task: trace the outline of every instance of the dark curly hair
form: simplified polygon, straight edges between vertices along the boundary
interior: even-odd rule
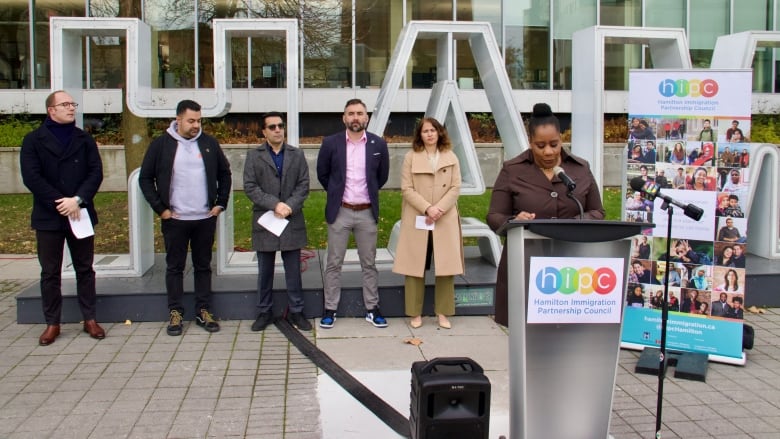
[[[425,149],[424,143],[421,137],[422,126],[427,122],[431,124],[436,129],[438,134],[437,149],[441,151],[451,150],[452,146],[447,131],[441,123],[435,119],[430,117],[424,117],[419,123],[415,129],[414,134],[414,139],[412,143],[413,150],[417,152],[422,151]]]

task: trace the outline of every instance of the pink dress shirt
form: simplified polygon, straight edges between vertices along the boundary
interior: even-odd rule
[[[367,139],[365,131],[358,142],[352,142],[347,132],[346,134],[346,153],[347,167],[344,193],[342,199],[343,202],[355,205],[371,203],[367,186],[366,169],[366,145]]]

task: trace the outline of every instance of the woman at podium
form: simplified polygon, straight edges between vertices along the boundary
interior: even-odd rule
[[[487,220],[488,225],[495,231],[509,220],[560,219],[580,218],[580,209],[577,203],[567,196],[570,186],[564,180],[571,180],[575,185],[572,194],[583,207],[582,218],[600,221],[605,216],[599,190],[587,161],[564,151],[560,131],[560,124],[548,104],[538,103],[533,107],[533,114],[528,125],[530,148],[514,158],[505,162],[494,184]],[[507,251],[504,246],[497,273],[496,290],[495,322],[508,326],[507,269],[506,265]]]

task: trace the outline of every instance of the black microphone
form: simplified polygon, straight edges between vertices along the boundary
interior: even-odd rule
[[[703,209],[697,206],[680,202],[660,192],[660,186],[652,181],[645,182],[641,177],[636,177],[630,180],[630,185],[633,190],[644,193],[650,201],[654,200],[656,197],[660,198],[666,202],[682,209],[685,215],[699,222],[704,213]]]
[[[576,187],[576,183],[569,177],[565,173],[562,167],[558,166],[553,168],[553,172],[567,187],[567,196],[573,200],[574,200],[578,207],[580,214],[580,219],[584,219],[584,210],[582,205],[580,201],[574,196],[573,192]]]
[[[569,192],[573,192],[576,188],[576,184],[569,176],[565,174],[565,172],[561,166],[557,166],[553,168],[553,173],[566,185]]]

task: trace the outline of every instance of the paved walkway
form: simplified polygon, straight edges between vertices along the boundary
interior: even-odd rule
[[[163,323],[104,323],[108,338],[98,342],[85,335],[78,324],[63,325],[63,333],[53,345],[41,348],[36,341],[44,326],[16,324],[15,293],[37,281],[37,260],[0,254],[0,438],[334,438],[394,438],[398,437],[309,362],[274,326],[262,333],[250,332],[251,321],[223,321],[221,332],[210,334],[189,323],[182,337],[167,337]],[[381,331],[356,318],[339,319],[331,331],[318,330],[308,336],[327,354],[403,414],[408,414],[411,362],[441,356],[469,356],[482,365],[491,381],[491,439],[508,434],[507,333],[486,317],[454,317],[452,331],[438,330],[430,317],[422,328],[413,331],[402,319],[390,319],[390,327]],[[750,314],[745,319],[756,328],[756,342],[745,367],[710,363],[706,383],[676,379],[671,374],[665,383],[663,438],[780,438],[780,309],[771,309],[763,314]],[[651,438],[654,433],[657,377],[633,373],[639,352],[621,351],[610,432],[615,439]],[[424,341],[418,347],[403,342],[411,335]]]

